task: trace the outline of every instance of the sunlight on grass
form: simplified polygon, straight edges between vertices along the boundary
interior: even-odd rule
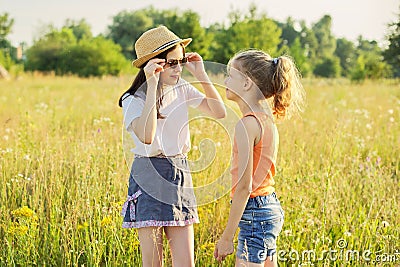
[[[140,249],[136,232],[122,229],[120,210],[126,196],[129,170],[125,161],[122,138],[122,112],[117,103],[120,95],[130,84],[131,78],[80,79],[72,77],[40,77],[24,76],[18,80],[0,81],[0,154],[1,158],[0,173],[0,260],[1,266],[82,266],[141,266]],[[338,249],[338,242],[345,240],[346,250],[372,251],[371,258],[380,253],[392,254],[400,250],[400,193],[399,189],[400,147],[400,85],[398,81],[369,81],[362,85],[354,85],[345,80],[304,80],[308,105],[303,117],[277,124],[281,139],[276,180],[276,190],[285,211],[285,224],[277,248],[287,253],[279,265],[302,264],[301,260],[286,256],[312,249],[319,258],[325,250]],[[215,122],[199,119],[190,123],[193,149],[188,156],[191,161],[213,162],[205,170],[194,173],[194,185],[200,186],[212,183],[216,177],[229,170],[231,147],[228,133]],[[197,198],[209,199],[208,203],[199,207],[200,223],[195,226],[195,244],[196,266],[218,266],[212,255],[215,242],[225,226],[229,209],[229,196],[222,192],[222,198],[216,200],[204,190],[198,192]],[[328,264],[339,266],[349,262],[345,258],[332,261],[325,257],[315,265]],[[201,151],[215,151],[215,158],[201,158]],[[361,259],[352,261],[351,266],[362,266],[366,263]],[[165,248],[166,266],[171,266],[167,245]],[[227,267],[234,264],[234,256],[227,257]],[[237,110],[233,103],[226,102],[233,110]],[[224,98],[224,88],[219,87]]]

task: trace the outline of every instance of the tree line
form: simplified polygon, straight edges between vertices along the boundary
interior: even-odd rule
[[[24,55],[21,59],[16,56],[17,49],[7,40],[7,36],[11,31],[14,20],[6,13],[0,16],[0,63],[8,69],[17,64],[23,67],[25,71],[53,72],[58,75],[75,74],[83,77],[109,75],[116,75],[128,71],[131,61],[135,56],[133,44],[144,31],[159,25],[164,25],[173,30],[178,36],[194,38],[188,50],[197,52],[202,55],[204,60],[225,64],[238,51],[249,48],[262,49],[275,57],[284,54],[293,57],[304,77],[325,77],[329,78],[346,77],[356,81],[361,81],[367,78],[374,79],[396,77],[400,77],[400,11],[397,21],[388,25],[389,33],[386,37],[388,44],[387,48],[381,48],[375,40],[366,40],[360,35],[355,43],[343,38],[337,38],[331,33],[332,20],[331,16],[325,15],[309,27],[304,21],[297,21],[289,17],[283,22],[277,21],[258,11],[255,5],[250,5],[248,12],[230,11],[227,25],[218,23],[205,27],[200,26],[200,16],[195,11],[174,9],[166,10],[159,10],[151,6],[146,8],[134,11],[123,11],[115,15],[106,32],[93,37],[90,25],[83,19],[77,21],[68,19],[60,29],[49,26],[45,34],[34,41],[30,47],[23,47]]]

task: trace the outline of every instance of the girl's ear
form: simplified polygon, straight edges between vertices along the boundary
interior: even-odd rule
[[[244,82],[244,89],[245,91],[250,90],[250,89],[253,85],[253,81],[248,77],[246,75],[246,78]]]

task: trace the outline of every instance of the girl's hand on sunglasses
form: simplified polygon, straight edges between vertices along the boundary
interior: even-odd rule
[[[164,71],[165,60],[163,59],[154,58],[150,60],[149,61],[146,65],[145,64],[144,70],[146,77],[148,80],[154,77],[158,83],[160,72]]]
[[[185,68],[196,77],[197,75],[202,74],[205,72],[202,58],[198,53],[194,52],[189,52],[191,53],[186,53],[185,56],[187,59],[187,63],[185,64]]]

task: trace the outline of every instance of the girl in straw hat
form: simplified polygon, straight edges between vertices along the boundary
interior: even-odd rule
[[[228,65],[228,76],[225,80],[227,98],[237,103],[243,115],[242,119],[236,124],[233,151],[233,157],[231,170],[232,180],[232,187],[231,194],[232,202],[227,225],[215,248],[214,255],[217,260],[221,261],[234,251],[233,241],[237,226],[240,229],[236,254],[236,266],[277,266],[276,251],[276,240],[283,226],[284,214],[274,189],[274,177],[276,169],[276,160],[278,149],[279,138],[274,119],[287,117],[293,111],[301,111],[304,95],[304,91],[299,79],[299,75],[294,63],[289,57],[285,56],[274,58],[262,51],[256,50],[247,50],[239,53],[232,58]],[[265,100],[271,100],[271,105],[266,104]]]
[[[193,39],[181,39],[163,25],[147,31],[140,36],[134,45],[137,57],[132,64],[140,69],[131,86],[120,98],[119,104],[123,109],[125,127],[131,135],[135,144],[133,151],[135,155],[129,179],[128,197],[122,208],[123,228],[137,228],[141,247],[143,266],[162,266],[163,240],[163,232],[165,232],[171,249],[173,266],[194,266],[194,244],[193,223],[198,223],[198,217],[195,198],[192,186],[192,180],[188,166],[186,155],[190,148],[190,139],[188,125],[188,106],[194,107],[216,118],[224,118],[226,113],[224,105],[220,96],[206,74],[201,56],[196,53],[185,53],[185,48]],[[181,79],[182,70],[184,66],[200,83],[204,90],[205,94],[200,92],[190,84]]]

